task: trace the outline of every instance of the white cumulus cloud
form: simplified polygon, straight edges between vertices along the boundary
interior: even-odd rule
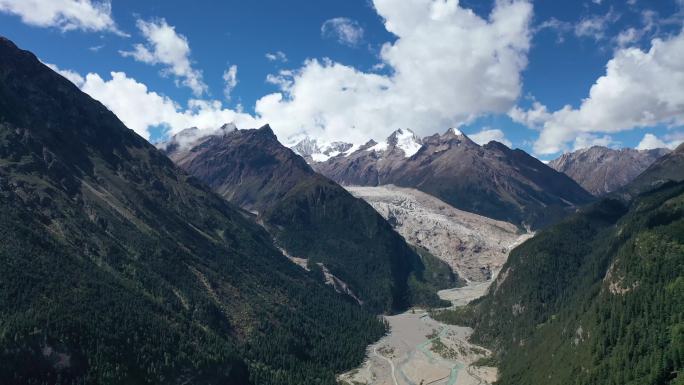
[[[194,99],[184,107],[165,96],[149,90],[147,86],[121,72],[112,72],[109,80],[91,72],[80,81],[72,76],[84,91],[102,102],[135,131],[148,139],[150,127],[167,126],[171,134],[192,126],[213,130],[228,122],[235,121],[238,127],[253,127],[268,121],[282,140],[306,133],[324,140],[343,140],[359,143],[371,138],[384,139],[395,127],[409,127],[420,135],[426,135],[469,122],[483,114],[508,112],[515,104],[521,92],[521,73],[527,65],[527,54],[530,49],[532,6],[528,0],[498,0],[489,16],[482,17],[452,0],[374,0],[373,5],[384,21],[385,28],[396,36],[396,40],[384,44],[379,57],[384,72],[365,71],[327,59],[309,59],[300,68],[283,70],[266,78],[278,87],[279,91],[260,98],[256,103],[254,116],[244,113],[239,105],[236,109],[224,108],[219,101]],[[207,91],[200,72],[192,67],[188,40],[163,19],[155,21],[138,21],[138,26],[147,41],[122,54],[146,63],[164,65],[166,73],[172,75],[199,95]],[[232,91],[237,81],[237,66],[233,72],[229,67],[224,76],[225,85]],[[511,144],[496,130],[484,130],[477,138],[487,136]]]
[[[651,133],[646,133],[635,149],[642,150],[646,150],[660,148],[665,148],[674,149],[679,145],[684,142],[684,132],[668,135],[663,139],[659,138],[655,135]]]
[[[468,137],[479,145],[483,145],[488,143],[491,141],[496,141],[501,143],[511,148],[512,143],[506,138],[504,132],[499,129],[490,129],[486,128],[474,134],[469,134]]]
[[[57,65],[43,62],[46,65],[51,69],[66,78],[80,88],[82,86],[85,80],[80,74],[72,70],[65,70],[58,67]]]
[[[665,39],[653,39],[649,50],[643,51],[634,47],[618,49],[606,66],[606,73],[595,81],[589,92],[589,96],[576,109],[568,105],[554,112],[548,112],[543,105],[535,105],[531,111],[514,110],[508,114],[514,119],[541,130],[540,135],[534,145],[534,151],[539,154],[551,154],[568,149],[568,143],[573,142],[581,135],[602,133],[606,134],[663,124],[671,126],[684,126],[684,45],[684,31]]]
[[[270,61],[277,61],[282,62],[284,63],[288,61],[287,55],[283,52],[281,51],[278,51],[274,52],[270,52],[265,54],[265,57]]]
[[[90,0],[0,0],[0,12],[18,15],[25,24],[41,27],[54,27],[65,31],[76,30],[91,31],[109,31],[123,36],[127,35],[118,29],[111,15],[111,1],[94,2]]]
[[[256,112],[265,120],[271,122],[275,131],[284,138],[304,133],[330,140],[366,141],[369,136],[378,139],[385,138],[394,127],[410,127],[420,135],[430,134],[448,127],[457,126],[483,114],[507,112],[519,97],[521,86],[521,71],[527,66],[527,55],[530,45],[532,6],[527,0],[499,0],[488,17],[482,18],[470,10],[460,6],[457,0],[374,0],[373,3],[387,30],[397,36],[396,41],[384,45],[379,56],[389,75],[361,71],[353,67],[328,60],[307,60],[302,68],[269,76],[269,82],[279,85],[281,91],[265,96],[256,102]]]
[[[613,147],[619,144],[609,135],[605,135],[601,136],[587,133],[583,133],[575,138],[573,148],[573,152],[578,150],[595,146],[609,147]]]
[[[238,69],[236,65],[232,65],[227,69],[225,70],[222,77],[225,83],[224,90],[224,95],[226,100],[230,101],[231,97],[232,90],[236,87],[238,82],[237,77],[237,71]]]
[[[146,44],[135,44],[132,51],[120,51],[120,54],[126,57],[131,57],[138,61],[154,65],[160,64],[164,66],[162,73],[166,75],[173,75],[183,85],[189,87],[196,96],[206,93],[209,87],[204,83],[202,72],[192,67],[190,56],[191,51],[187,38],[183,35],[176,32],[175,27],[168,24],[165,19],[151,21],[138,20],[137,25],[140,31],[147,41]]]
[[[592,15],[587,17],[583,17],[574,27],[574,32],[577,37],[590,37],[597,41],[604,39],[606,36],[606,31],[610,25],[618,20],[620,16],[611,9],[609,12],[603,15]]]
[[[348,18],[340,17],[325,20],[321,27],[321,33],[323,37],[336,39],[341,44],[354,47],[363,41],[364,34],[364,30],[357,21]]]
[[[515,121],[531,128],[540,128],[551,118],[551,114],[548,110],[546,106],[537,101],[534,101],[531,108],[527,110],[521,108],[517,106],[513,107],[507,114]]]
[[[87,74],[80,86],[83,91],[101,102],[121,119],[124,124],[149,140],[151,127],[160,126],[168,128],[171,135],[189,127],[197,127],[203,130],[215,130],[225,123],[234,122],[239,127],[256,127],[261,123],[250,115],[237,110],[224,108],[220,101],[191,99],[187,107],[183,107],[167,97],[149,90],[145,84],[141,83],[122,72],[111,72],[111,79],[105,79],[94,73]]]

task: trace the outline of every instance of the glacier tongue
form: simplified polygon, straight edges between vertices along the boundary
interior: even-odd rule
[[[483,282],[492,278],[500,269],[505,262],[511,247],[532,234],[521,234],[516,225],[459,210],[432,196],[414,189],[397,187],[392,185],[386,185],[375,187],[344,187],[354,195],[365,200],[393,225],[397,231],[410,243],[424,248],[447,263],[461,277],[470,282]]]

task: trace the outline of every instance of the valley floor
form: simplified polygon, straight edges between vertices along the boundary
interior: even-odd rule
[[[463,306],[486,293],[513,248],[532,237],[533,233],[521,233],[514,225],[459,210],[425,193],[415,190],[388,185],[375,187],[346,187],[352,194],[367,201],[384,217],[392,222],[396,229],[409,243],[423,247],[445,262],[468,283],[465,287],[443,290],[438,293],[441,298],[451,302],[453,307]],[[476,366],[475,362],[490,355],[489,351],[468,342],[473,330],[467,327],[448,325],[432,319],[425,309],[413,309],[404,313],[385,317],[391,328],[389,334],[368,348],[366,359],[362,366],[339,376],[340,382],[345,385],[484,385],[496,382],[497,368]]]
[[[482,347],[471,344],[468,340],[473,330],[467,327],[447,325],[430,318],[427,312],[421,309],[413,309],[404,313],[385,317],[391,328],[391,332],[368,349],[367,357],[362,366],[339,376],[339,380],[344,384],[389,385],[483,385],[490,384],[496,380],[497,369],[492,367],[477,367],[472,364],[479,359],[487,356],[491,353]],[[484,294],[491,281],[483,283],[476,283],[460,288],[444,290],[439,293],[442,298],[451,301],[454,306],[462,306]]]

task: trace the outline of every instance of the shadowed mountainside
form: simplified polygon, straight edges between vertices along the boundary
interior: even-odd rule
[[[179,166],[206,183],[228,200],[258,214],[258,218],[290,256],[308,259],[307,268],[316,269],[319,263],[348,285],[351,290],[364,304],[377,311],[401,310],[412,304],[439,304],[435,290],[454,286],[455,278],[448,272],[449,268],[438,260],[426,261],[432,255],[416,253],[370,205],[352,195],[336,183],[312,170],[305,160],[280,143],[268,125],[259,129],[223,131],[216,135],[206,136],[183,146],[177,145],[178,138],[160,146],[169,149],[168,154]],[[433,277],[436,272],[425,268],[439,265],[441,273]]]
[[[398,146],[392,145],[391,136],[382,147],[372,141],[353,153],[335,156],[324,162],[313,164],[317,171],[344,185],[375,186],[389,184],[417,189],[432,195],[459,209],[534,229],[542,227],[563,217],[578,205],[591,202],[592,196],[566,175],[556,171],[521,150],[512,150],[499,142],[491,142],[483,146],[478,145],[457,130],[451,129],[444,134],[438,134],[422,139],[418,151],[408,157]]]
[[[275,248],[269,235],[244,212],[231,204],[176,167],[166,156],[125,126],[110,111],[7,39],[0,38],[0,240],[0,379],[9,384],[43,383],[212,384],[335,384],[334,374],[357,365],[363,359],[365,347],[384,333],[385,327],[377,318],[293,264]]]

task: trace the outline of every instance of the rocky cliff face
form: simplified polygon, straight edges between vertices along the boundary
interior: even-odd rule
[[[410,243],[424,248],[447,263],[460,276],[469,281],[481,282],[489,280],[499,271],[512,247],[532,235],[521,233],[515,225],[459,210],[440,200],[415,189],[387,185],[376,187],[346,187],[352,194],[367,201]]]
[[[230,201],[250,211],[260,212],[273,205],[299,183],[310,178],[316,178],[316,174],[302,157],[297,156],[279,143],[270,127],[267,125],[259,129],[247,130],[232,129],[228,131],[221,130],[207,136],[195,135],[188,135],[186,129],[172,138],[169,142],[159,145],[174,162]]]
[[[410,152],[394,144],[392,138],[400,135],[395,134],[382,143],[369,142],[351,154],[331,158],[325,162],[312,164],[316,170],[344,185],[376,186],[388,184],[415,188],[434,196],[460,209],[500,220],[514,223],[520,227],[539,228],[562,217],[576,206],[591,201],[593,197],[569,177],[550,168],[521,150],[512,150],[497,141],[480,147],[458,130],[452,129],[441,135],[437,134],[420,140]]]
[[[311,164],[319,172],[344,185],[377,185],[386,184],[389,175],[396,166],[415,155],[420,149],[423,141],[408,129],[399,129],[392,133],[386,140],[379,143],[371,140],[363,145],[353,147],[348,152]]]
[[[569,176],[588,191],[597,196],[601,196],[619,189],[629,183],[659,158],[671,151],[667,149],[640,150],[630,149],[621,149],[617,150],[599,146],[595,146],[590,148],[564,154],[549,163],[550,167]]]
[[[679,145],[676,149],[660,158],[648,167],[644,172],[639,175],[629,184],[619,191],[619,193],[633,196],[642,192],[647,191],[668,182],[680,182],[684,180],[684,143]]]

